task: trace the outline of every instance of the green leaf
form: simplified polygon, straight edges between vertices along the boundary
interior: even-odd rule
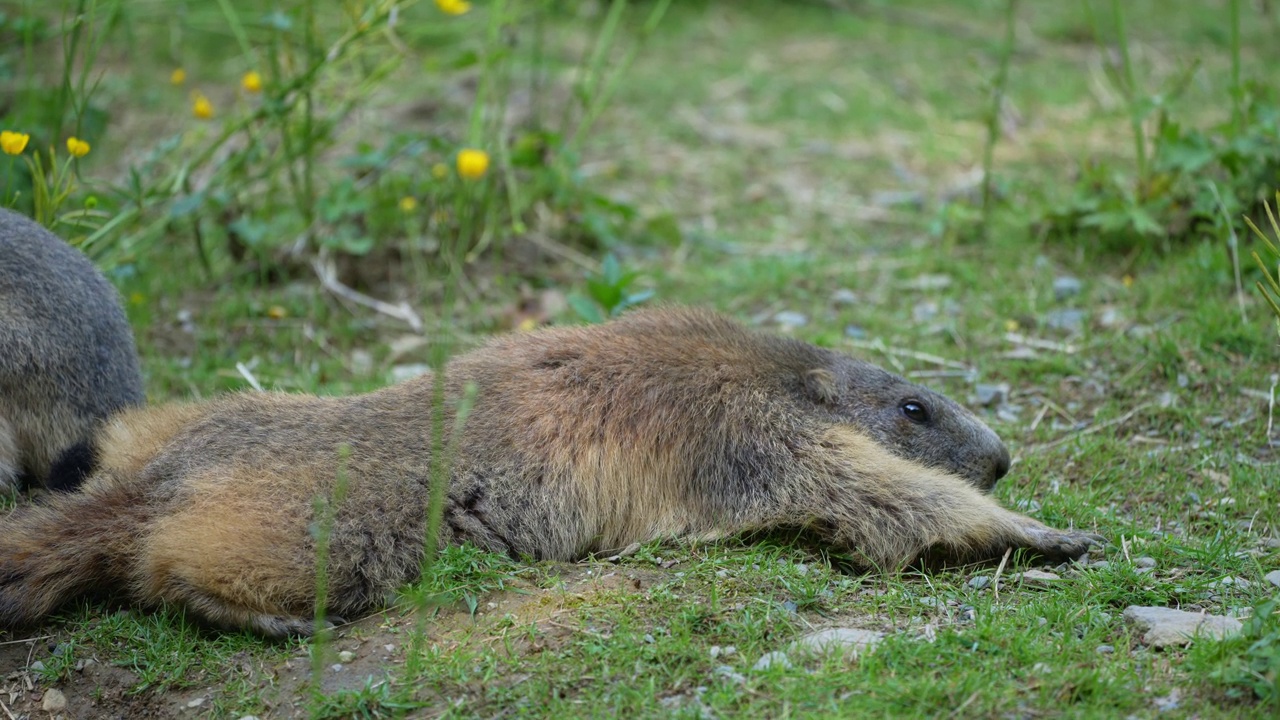
[[[576,293],[568,295],[567,301],[570,306],[580,318],[589,323],[598,324],[604,322],[605,318],[601,313],[599,307],[588,298]]]

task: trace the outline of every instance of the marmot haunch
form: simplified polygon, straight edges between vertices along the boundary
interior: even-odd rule
[[[143,385],[133,337],[114,288],[83,255],[31,219],[0,208],[0,492],[24,484],[43,484],[51,476],[74,485],[93,464],[88,443],[96,425],[111,413],[144,403]]]
[[[871,365],[800,341],[756,333],[713,313],[664,308],[635,312],[607,324],[507,335],[452,360],[446,370],[448,417],[470,382],[478,389],[452,463],[439,543],[467,543],[519,557],[566,560],[657,538],[716,538],[756,529],[801,526],[880,569],[900,566],[932,547],[962,558],[995,558],[1012,546],[1054,557],[1077,556],[1100,537],[1056,530],[1000,506],[986,492],[1008,469],[1010,456],[994,432],[953,401]],[[420,575],[429,495],[433,378],[425,376],[361,396],[319,397],[276,393],[232,395],[200,403],[126,412],[108,422],[96,440],[101,466],[78,491],[19,508],[0,524],[0,627],[37,622],[77,592],[119,587],[138,603],[171,602],[220,627],[252,629],[268,636],[310,633],[315,599],[314,499],[332,493],[341,472],[348,480],[329,538],[329,611],[342,616],[368,610]]]

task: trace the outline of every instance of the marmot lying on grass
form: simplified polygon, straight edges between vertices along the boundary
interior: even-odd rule
[[[67,465],[53,473],[64,482],[75,484],[91,466],[87,442],[97,424],[116,410],[144,404],[142,381],[133,338],[115,290],[84,256],[34,221],[0,208],[0,492],[25,484],[43,484],[58,457]]]
[[[473,543],[512,556],[565,560],[662,537],[716,538],[755,529],[802,526],[881,569],[899,566],[933,546],[963,558],[994,557],[1015,546],[1053,557],[1077,556],[1100,537],[1056,530],[1000,506],[985,493],[1009,469],[1009,455],[995,433],[955,402],[869,364],[792,339],[756,334],[716,314],[689,310],[638,311],[606,325],[555,329],[499,337],[447,365],[447,418],[472,382],[478,391],[452,462],[439,543]],[[251,629],[269,636],[311,633],[315,593],[314,498],[333,494],[339,474],[348,479],[330,534],[329,611],[344,615],[370,609],[419,575],[429,495],[433,378],[426,376],[353,398],[271,394],[236,394],[202,403],[126,412],[112,420],[96,438],[100,467],[79,491],[18,509],[0,523],[0,627],[36,622],[77,592],[122,587],[138,603],[172,602],[221,627]]]

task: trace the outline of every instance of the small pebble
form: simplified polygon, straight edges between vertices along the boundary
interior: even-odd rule
[[[808,565],[801,563],[797,563],[795,566],[795,570],[799,575],[804,576],[808,574],[809,570]]]
[[[335,673],[343,671],[344,667],[341,663],[331,665],[330,670]]]
[[[1147,556],[1141,556],[1133,559],[1133,565],[1139,568],[1155,568],[1157,564],[1156,560],[1154,558]]]
[[[1082,289],[1082,284],[1080,280],[1076,278],[1068,276],[1059,276],[1054,279],[1053,284],[1053,288],[1055,299],[1060,301],[1080,293]]]
[[[794,601],[789,600],[782,602],[782,607],[786,610],[792,613],[795,613],[799,610],[797,605]]]
[[[29,669],[34,672],[40,672],[45,670],[45,664],[41,661],[37,660],[30,664]]]
[[[982,406],[997,406],[1003,404],[1008,396],[1011,387],[1007,383],[991,384],[985,384],[981,383],[976,385],[975,392],[977,403]]]
[[[807,316],[801,313],[792,311],[782,311],[775,314],[773,319],[777,324],[786,328],[802,327],[806,325],[808,321]]]
[[[41,706],[44,711],[52,713],[64,710],[67,706],[67,698],[61,691],[55,688],[50,688],[44,692]]]
[[[1051,329],[1070,332],[1077,332],[1083,329],[1086,313],[1078,309],[1067,308],[1049,311],[1045,316],[1045,325]]]
[[[728,657],[736,654],[737,651],[735,646],[726,646],[722,647],[717,645],[711,647],[709,651],[710,657],[712,660],[722,657]]]
[[[1102,560],[1091,563],[1090,567],[1097,569],[1108,569],[1111,565],[1110,561]]]
[[[977,576],[968,581],[968,586],[973,589],[979,590],[987,588],[991,583],[993,579],[989,576]]]
[[[720,665],[713,670],[713,674],[731,681],[741,683],[745,683],[746,679],[743,675],[735,671],[731,666],[725,665]]]
[[[757,661],[753,667],[755,671],[765,670],[776,665],[783,668],[791,668],[792,664],[786,653],[779,651],[772,651],[764,655]]]
[[[394,652],[395,648],[395,644],[387,644],[385,646],[384,644],[384,649],[387,653]]]
[[[1264,579],[1271,584],[1280,587],[1280,570],[1276,570],[1271,572],[1264,576]]]
[[[1113,654],[1115,650],[1114,646],[1105,644],[1100,645],[1096,648],[1096,652],[1100,654]]]
[[[356,655],[355,653],[349,650],[344,650],[337,653],[338,660],[343,663],[350,663],[355,659]]]
[[[652,634],[647,634],[643,636],[643,641],[647,644],[652,644],[656,641]]]
[[[845,288],[839,288],[832,293],[831,300],[834,305],[852,305],[858,302],[857,296],[852,290]]]
[[[850,338],[859,340],[867,338],[867,334],[865,330],[859,326],[851,324],[846,326],[844,331],[846,336]]]
[[[186,705],[189,708],[197,708],[201,706],[205,703],[206,699],[205,697],[197,697],[187,702]]]

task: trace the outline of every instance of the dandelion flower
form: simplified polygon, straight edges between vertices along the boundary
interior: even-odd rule
[[[399,207],[402,212],[409,213],[414,211],[418,206],[417,200],[411,196],[405,196],[399,200]]]
[[[77,138],[73,136],[68,138],[66,144],[69,153],[76,158],[83,157],[88,154],[91,148],[88,142]]]
[[[448,176],[449,172],[448,166],[443,163],[437,163],[433,165],[431,172],[434,178],[438,180],[442,180]]]
[[[489,163],[489,155],[482,150],[470,149],[464,149],[459,152],[457,159],[457,169],[460,176],[468,180],[475,180],[485,176]]]
[[[1007,319],[1004,324],[1006,332],[1017,332],[1020,328],[1020,323],[1016,320],[1011,319]]]
[[[180,68],[176,68],[171,72],[170,79],[170,83],[175,86],[180,86],[184,84],[186,79],[186,73],[184,69]]]
[[[256,71],[249,71],[244,74],[242,78],[241,85],[246,92],[253,93],[260,93],[263,85],[261,75]]]
[[[209,119],[213,117],[214,113],[213,105],[207,97],[200,93],[194,93],[192,111],[195,117],[201,119]]]
[[[288,317],[288,313],[287,309],[279,305],[272,305],[267,309],[266,314],[269,318],[278,320]]]
[[[1122,284],[1127,288],[1131,288],[1134,283],[1134,279],[1132,275],[1127,274],[1122,277]]]
[[[27,145],[30,139],[29,134],[6,130],[0,132],[0,150],[9,155],[16,155],[21,154]]]
[[[138,292],[132,292],[129,298],[131,304],[136,306],[144,303],[146,298],[142,293]]]
[[[436,0],[436,4],[439,9],[446,14],[455,16],[464,14],[471,9],[471,4],[465,0]]]

